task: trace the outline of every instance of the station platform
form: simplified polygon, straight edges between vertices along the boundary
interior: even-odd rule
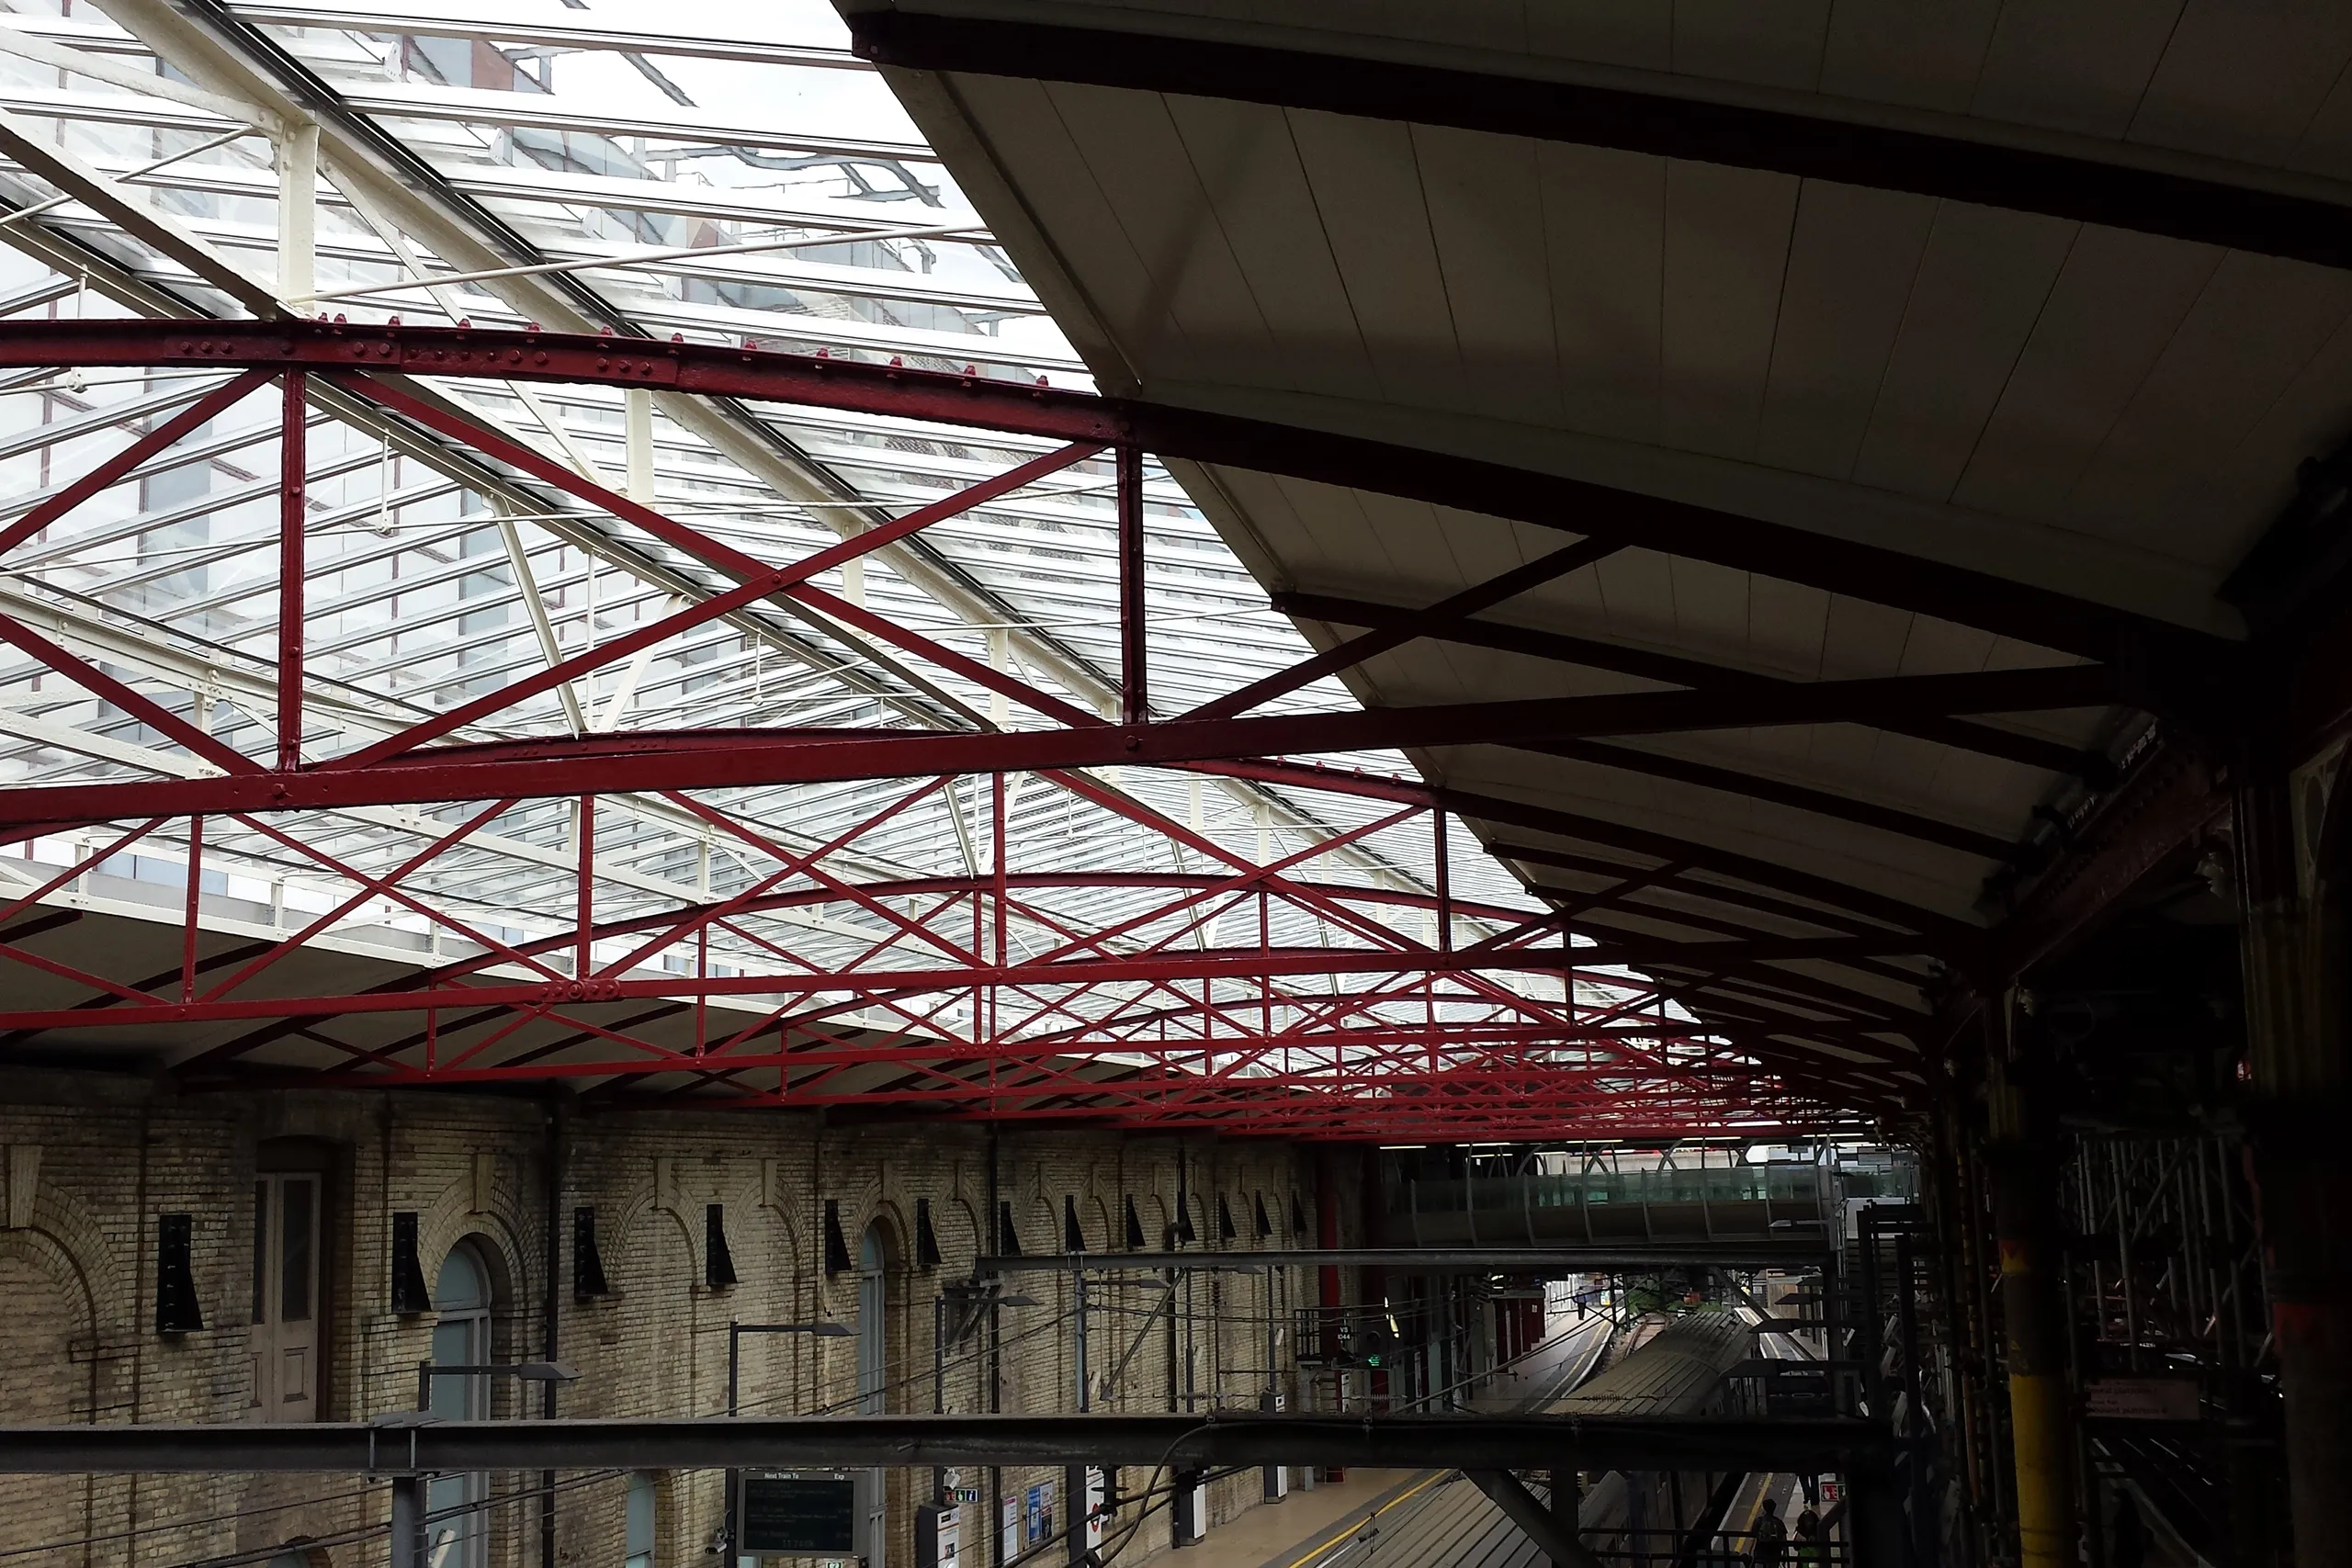
[[[1379,1539],[1379,1532],[1425,1506],[1453,1472],[1442,1470],[1398,1471],[1354,1469],[1343,1482],[1319,1483],[1311,1491],[1295,1491],[1282,1502],[1253,1506],[1242,1517],[1213,1529],[1203,1541],[1184,1548],[1162,1547],[1142,1561],[1162,1568],[1340,1568]],[[1511,1368],[1498,1373],[1469,1402],[1472,1409],[1498,1413],[1548,1404],[1589,1371],[1607,1330],[1605,1321],[1596,1316],[1552,1337]]]

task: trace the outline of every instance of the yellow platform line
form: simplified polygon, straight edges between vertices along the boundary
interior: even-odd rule
[[[1298,1568],[1329,1551],[1342,1540],[1382,1515],[1453,1473],[1450,1470],[1431,1473],[1405,1491],[1390,1498],[1359,1519],[1354,1519],[1327,1535],[1315,1545],[1285,1565],[1284,1568]]]

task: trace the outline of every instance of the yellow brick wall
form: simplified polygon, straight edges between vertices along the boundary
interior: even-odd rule
[[[0,1145],[39,1150],[28,1225],[0,1229],[0,1290],[11,1305],[0,1396],[13,1421],[207,1422],[248,1419],[252,1179],[266,1140],[303,1139],[330,1162],[325,1216],[322,1415],[350,1420],[413,1407],[434,1319],[390,1311],[391,1214],[413,1211],[427,1283],[459,1240],[471,1238],[496,1275],[495,1359],[537,1359],[545,1347],[549,1156],[558,1156],[557,1354],[582,1374],[558,1396],[568,1416],[691,1416],[724,1411],[729,1323],[855,1322],[857,1279],[823,1271],[823,1203],[835,1200],[852,1258],[869,1225],[887,1238],[890,1409],[1047,1413],[1076,1408],[1073,1288],[1067,1273],[1023,1272],[1007,1285],[1040,1304],[1001,1310],[995,1355],[986,1327],[946,1353],[944,1379],[934,1380],[934,1301],[993,1241],[991,1194],[1010,1205],[1025,1252],[1060,1251],[1065,1197],[1075,1199],[1089,1247],[1125,1249],[1125,1200],[1134,1196],[1149,1247],[1162,1246],[1182,1180],[1204,1248],[1253,1247],[1254,1199],[1262,1191],[1277,1246],[1313,1245],[1318,1169],[1313,1153],[1284,1145],[933,1124],[824,1125],[807,1113],[570,1107],[560,1123],[548,1101],[526,1098],[300,1091],[182,1096],[122,1077],[17,1070],[0,1106]],[[0,1551],[56,1543],[40,1561],[133,1568],[318,1540],[336,1566],[383,1562],[386,1488],[352,1476],[0,1480]],[[1288,1313],[1316,1300],[1310,1270],[1188,1277],[1167,1316],[1163,1292],[1097,1284],[1090,1290],[1090,1361],[1096,1408],[1136,1411],[1255,1406],[1269,1384],[1268,1311],[1290,1358]],[[792,1335],[744,1338],[741,1391],[747,1413],[809,1414],[854,1402],[855,1340]],[[571,1476],[558,1501],[558,1562],[587,1568],[620,1561],[626,1479]],[[662,1568],[711,1564],[702,1550],[725,1517],[722,1477],[709,1472],[661,1477]],[[153,1333],[155,1216],[188,1213],[202,1330],[167,1337]],[[520,1568],[540,1562],[537,1497],[509,1500],[493,1511],[493,1564]],[[582,1303],[571,1294],[571,1212],[593,1205],[610,1296]],[[704,1284],[705,1206],[720,1202],[739,1283],[716,1290]],[[911,1562],[910,1501],[928,1493],[930,1473],[894,1472],[892,1563]],[[1039,1480],[1055,1483],[1057,1519],[1069,1517],[1061,1472],[1011,1470],[966,1479],[1016,1497]],[[1211,1521],[1226,1520],[1260,1496],[1254,1472],[1215,1487]],[[914,1260],[917,1201],[928,1200],[944,1261],[926,1269]],[[966,1526],[967,1562],[987,1568],[994,1529],[985,1502]],[[538,1390],[498,1382],[494,1415],[537,1415]],[[1222,1193],[1239,1234],[1219,1241],[1216,1197]],[[526,1475],[493,1477],[495,1495],[539,1484]],[[1137,1545],[1166,1540],[1164,1510]],[[1293,1192],[1311,1229],[1290,1234]]]

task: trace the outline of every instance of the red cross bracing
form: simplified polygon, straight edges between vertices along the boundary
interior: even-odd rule
[[[10,513],[0,547],[22,559],[274,402],[276,473],[246,468],[249,547],[205,566],[220,644],[214,686],[162,692],[121,652],[40,622],[53,573],[0,616],[31,690],[96,705],[95,736],[0,794],[0,833],[17,869],[0,912],[1,1030],[13,1049],[78,1057],[157,1050],[191,1088],[296,1080],[396,1088],[571,1080],[587,1092],[888,1114],[1392,1141],[1787,1134],[1897,1116],[1916,1101],[1905,1012],[1824,970],[1914,986],[1955,937],[1902,911],[1599,833],[1590,824],[1483,799],[1476,815],[1525,830],[1527,845],[1482,846],[1461,830],[1464,798],[1404,760],[1430,747],[1525,743],[1725,721],[1762,708],[1816,716],[1933,699],[1943,712],[2089,702],[2104,669],[2007,671],[1966,704],[1892,682],[1830,682],[1728,700],[1708,690],[1368,709],[1299,694],[1591,558],[1579,545],[1198,701],[1153,678],[1171,616],[1144,570],[1167,462],[1329,465],[1247,424],[979,376],[646,339],[328,322],[102,321],[0,324],[0,369],[126,369],[201,387]],[[442,389],[609,388],[832,413],[1012,456],[929,501],[785,561],[725,494],[668,507]],[[1006,628],[927,626],[865,600],[863,566],[929,530],[1024,494],[1111,498],[1095,640],[1113,651],[1115,688],[1092,694],[1007,652]],[[369,618],[349,592],[393,556],[350,547],[352,480],[400,458],[458,479],[446,570]],[[459,635],[432,704],[393,700],[345,655],[390,646],[442,592],[461,629],[477,578],[525,609],[477,650]],[[760,630],[791,628],[801,671],[874,679],[805,716],[763,702]],[[752,671],[686,726],[637,697],[656,660],[690,691],[696,649],[723,647]],[[583,636],[556,637],[519,527],[581,546]],[[1674,887],[1720,906],[1777,914],[1776,933],[1708,921],[1690,899],[1671,936],[1589,916]],[[625,558],[666,589],[604,635],[596,561]],[[1589,891],[1536,897],[1488,852],[1584,871]],[[540,658],[505,657],[527,626]]]

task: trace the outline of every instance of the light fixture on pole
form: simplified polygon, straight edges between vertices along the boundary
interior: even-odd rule
[[[425,1361],[419,1363],[417,1407],[419,1412],[430,1412],[432,1380],[437,1377],[508,1377],[526,1382],[576,1382],[581,1374],[565,1363],[540,1361],[496,1364],[440,1364]]]
[[[819,1337],[840,1337],[852,1336],[855,1331],[845,1325],[829,1321],[786,1324],[741,1324],[729,1321],[729,1364],[727,1413],[730,1417],[739,1414],[740,1342],[744,1335],[806,1334]]]

